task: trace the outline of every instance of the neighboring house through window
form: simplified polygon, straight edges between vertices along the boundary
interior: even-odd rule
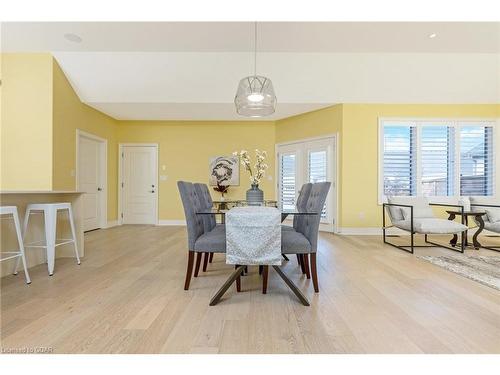
[[[379,196],[381,203],[388,196],[422,196],[437,197],[462,196],[493,196],[495,192],[495,166],[494,131],[495,121],[443,120],[380,119],[379,123],[380,129],[380,151]]]

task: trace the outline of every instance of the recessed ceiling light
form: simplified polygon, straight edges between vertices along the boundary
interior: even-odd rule
[[[65,35],[64,33],[64,38],[69,41],[72,42],[76,43],[80,43],[82,42],[82,38],[79,36],[75,34],[71,33],[66,33]]]
[[[429,39],[430,37],[431,39],[436,37],[438,35],[435,33],[433,33],[429,35]]]

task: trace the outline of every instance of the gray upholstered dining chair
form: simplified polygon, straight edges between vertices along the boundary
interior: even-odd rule
[[[201,254],[205,252],[210,253],[225,253],[226,249],[226,243],[225,228],[222,226],[217,226],[211,230],[205,231],[203,216],[196,213],[205,210],[201,202],[202,202],[193,184],[189,182],[179,181],[177,183],[184,209],[187,226],[188,238],[188,262],[184,289],[188,291],[193,270],[194,254],[198,253],[196,262],[195,277],[197,276],[196,269],[199,269],[201,258]]]
[[[202,183],[194,183],[194,186],[202,207],[207,210],[211,210],[213,207],[213,201],[210,194],[209,189],[207,185]],[[204,231],[208,232],[216,228],[217,226],[215,215],[202,215],[204,226]],[[214,252],[208,253],[207,251],[204,255],[203,266],[203,272],[206,272],[208,263],[212,263],[213,257]],[[197,276],[198,272],[195,268],[195,275]],[[197,256],[201,258],[201,254]],[[218,228],[219,231],[222,228]],[[198,265],[198,259],[197,262]]]
[[[321,212],[324,206],[331,184],[329,181],[312,184],[304,211],[318,214],[314,215],[302,215],[297,224],[297,229],[293,231],[289,230],[282,230],[282,254],[297,254],[302,255],[303,262],[306,269],[307,279],[312,276],[315,293],[319,292],[319,287],[317,274],[316,259],[318,235],[321,216]],[[312,269],[309,272],[309,262]]]
[[[296,202],[296,211],[305,211],[307,203],[311,190],[313,183],[307,183],[303,184],[299,192],[299,195]],[[293,215],[293,226],[286,225],[282,225],[282,231],[296,231],[299,226],[303,216],[299,215]],[[304,256],[301,254],[296,254],[298,263],[301,268],[303,274],[309,275],[305,267],[307,263],[303,260]]]
[[[193,183],[194,187],[202,205],[204,209],[209,210],[213,209],[213,202],[207,185],[202,183]],[[209,231],[215,228],[216,224],[215,215],[203,215],[204,227],[205,231]]]
[[[302,185],[296,203],[296,211],[304,211],[306,207],[307,201],[309,197],[311,189],[313,184],[311,183],[307,183]],[[293,218],[293,226],[282,225],[283,230],[297,230],[301,217],[300,215],[295,215]]]

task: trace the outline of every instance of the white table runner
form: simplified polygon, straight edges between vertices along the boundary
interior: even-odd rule
[[[276,207],[235,207],[225,214],[226,238],[226,264],[251,265],[281,265],[281,213]]]

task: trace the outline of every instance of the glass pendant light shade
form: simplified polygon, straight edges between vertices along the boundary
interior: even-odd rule
[[[235,102],[237,113],[240,115],[250,117],[259,117],[271,115],[275,112],[276,104],[277,101],[272,83],[270,79],[262,76],[255,75],[246,77],[240,80],[235,98]]]

